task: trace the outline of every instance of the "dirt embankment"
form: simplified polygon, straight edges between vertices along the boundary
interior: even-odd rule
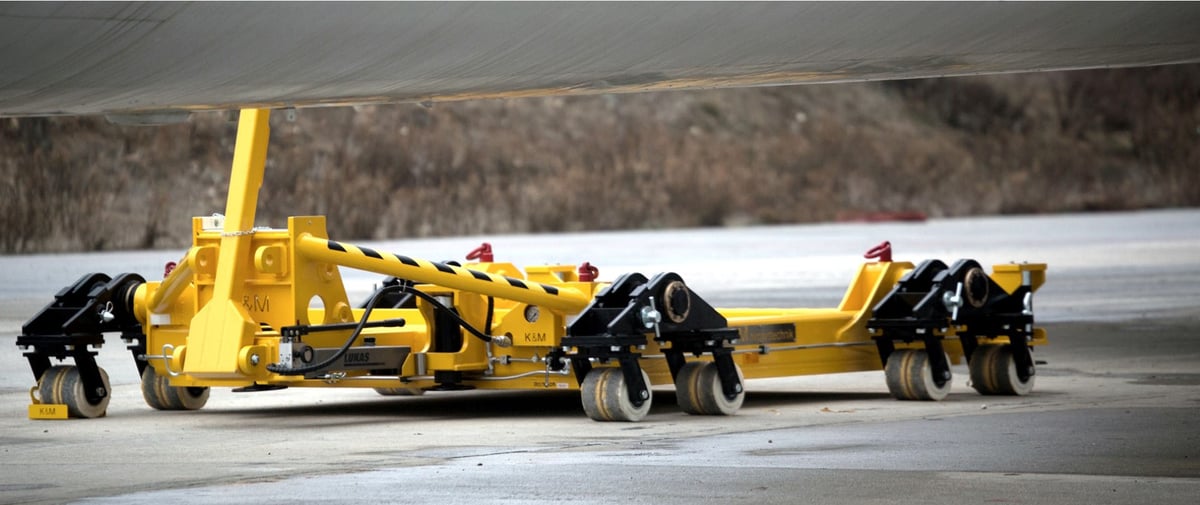
[[[287,215],[328,214],[331,236],[346,239],[465,234],[704,226],[823,221],[861,213],[912,211],[938,216],[1129,209],[1200,205],[1200,65],[877,83],[448,103],[428,109],[415,105],[301,110],[293,123],[276,113],[258,224],[282,226]],[[116,127],[97,117],[0,119],[0,253],[187,246],[191,216],[222,212],[235,129],[223,113],[197,114],[186,124],[157,127]]]

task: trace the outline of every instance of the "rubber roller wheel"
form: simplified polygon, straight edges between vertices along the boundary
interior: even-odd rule
[[[971,384],[974,389],[983,395],[999,395],[1022,396],[1029,394],[1034,388],[1035,376],[1030,376],[1026,380],[1022,380],[1017,372],[1011,349],[1006,345],[987,345],[976,348],[969,362]]]
[[[951,389],[952,379],[947,379],[941,386],[933,379],[932,370],[927,352],[922,349],[902,349],[894,352],[889,356],[885,369],[887,386],[892,395],[899,400],[932,401],[939,401],[945,398]]]
[[[413,387],[407,388],[400,387],[402,388],[373,388],[377,393],[383,396],[420,396],[424,394],[425,390]]]
[[[78,368],[71,365],[53,366],[44,372],[38,383],[38,394],[41,402],[49,404],[65,404],[68,408],[68,416],[76,418],[96,418],[105,416],[107,407],[111,397],[111,387],[108,375],[104,369],[99,369],[103,386],[107,394],[97,403],[90,402],[84,392],[83,385]]]
[[[694,415],[732,415],[739,410],[744,401],[745,395],[743,391],[731,397],[725,395],[719,376],[719,370],[715,362],[693,361],[685,364],[678,374],[675,381],[677,403],[684,412]],[[740,368],[736,368],[739,382],[744,382],[744,377]]]
[[[151,407],[158,410],[198,410],[205,406],[209,398],[210,389],[206,387],[176,387],[170,386],[168,377],[158,375],[153,366],[147,366],[142,374],[141,388],[144,400]]]
[[[652,395],[647,396],[640,405],[636,405],[629,396],[628,390],[622,369],[615,367],[593,368],[585,378],[581,387],[581,398],[583,407],[589,418],[598,421],[612,421],[633,422],[640,421],[648,414],[652,401]],[[650,380],[644,369],[642,375],[649,394]]]

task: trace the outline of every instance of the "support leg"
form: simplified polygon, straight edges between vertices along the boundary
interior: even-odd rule
[[[51,365],[50,358],[46,355],[30,352],[25,355],[29,361],[31,369],[35,377],[35,381],[40,380],[45,371],[49,369]]]
[[[978,340],[978,336],[973,334],[960,334],[959,336],[963,351],[964,356],[969,363],[975,351],[979,347]]]
[[[650,399],[649,384],[645,382],[640,365],[638,362],[638,356],[634,355],[629,355],[618,358],[622,372],[625,378],[625,383],[628,390],[629,396],[634,406],[640,406]]]
[[[1019,342],[1009,343],[1009,348],[1012,354],[1012,358],[1017,372],[1018,378],[1022,381],[1027,381],[1035,375],[1035,366],[1030,347],[1023,342]],[[1009,339],[1017,340],[1016,335]]]
[[[85,351],[77,353],[73,356],[75,364],[78,370],[79,379],[82,383],[84,396],[89,403],[95,404],[99,403],[109,396],[109,392],[105,383],[101,375],[100,369],[95,360],[95,352]]]
[[[671,375],[673,381],[677,378],[679,374],[686,362],[684,355],[681,351],[672,350],[668,350],[664,352],[666,360],[668,364]]]
[[[733,360],[730,348],[721,348],[713,351],[714,361],[718,370],[718,376],[720,380],[722,391],[727,398],[734,397],[743,392],[743,386],[738,376],[737,367]]]
[[[876,343],[882,366],[886,367],[888,359],[895,350],[894,342],[888,338],[875,338]]]
[[[269,135],[269,110],[252,109],[241,111],[226,209],[223,233],[218,258],[213,297],[193,318],[187,340],[187,354],[184,364],[184,372],[198,377],[231,378],[239,376],[239,351],[252,343],[259,326],[250,316],[238,299],[247,274],[247,263],[241,260],[249,255],[259,188],[262,182]]]
[[[952,376],[949,363],[946,357],[941,337],[929,337],[925,339],[925,346],[934,382],[940,387],[950,380]]]

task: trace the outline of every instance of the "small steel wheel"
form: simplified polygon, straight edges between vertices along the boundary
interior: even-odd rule
[[[210,394],[210,389],[206,387],[176,387],[170,386],[168,377],[158,375],[154,367],[147,365],[142,374],[141,390],[145,401],[150,407],[159,410],[198,410],[205,406]]]
[[[951,389],[952,379],[947,379],[940,384],[933,378],[932,370],[927,352],[922,349],[902,349],[894,352],[889,356],[885,369],[887,386],[892,395],[899,400],[939,401],[945,398]]]
[[[999,395],[1022,396],[1029,394],[1034,388],[1035,376],[1031,375],[1025,379],[1021,378],[1018,373],[1011,349],[1006,345],[987,345],[976,348],[969,362],[971,384],[974,389],[983,395]]]
[[[593,368],[585,378],[581,387],[581,398],[583,407],[589,418],[598,421],[615,421],[634,422],[639,421],[647,415],[651,407],[652,397],[649,393],[650,380],[646,372],[642,371],[643,380],[647,386],[647,397],[637,404],[630,398],[622,370],[618,367]]]
[[[95,418],[104,416],[111,397],[111,387],[108,375],[105,370],[99,368],[104,390],[102,399],[94,403],[87,398],[78,368],[70,365],[53,366],[44,372],[38,383],[38,394],[41,402],[51,404],[67,404],[69,416],[77,418]]]
[[[732,415],[740,409],[745,397],[744,391],[740,391],[732,397],[725,395],[719,376],[718,368],[715,362],[693,361],[685,364],[677,376],[675,382],[677,402],[684,412],[695,415]],[[744,382],[744,377],[741,370],[737,367],[738,382]]]
[[[373,388],[377,393],[383,396],[420,396],[424,394],[426,390],[416,387],[401,387],[397,388]]]

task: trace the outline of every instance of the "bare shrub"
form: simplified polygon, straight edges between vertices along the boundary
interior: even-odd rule
[[[293,123],[276,113],[257,224],[281,227],[288,215],[327,214],[331,236],[343,239],[788,223],[831,220],[842,212],[921,211],[933,216],[1099,210],[1198,205],[1200,198],[1200,65],[1153,68],[836,85],[442,103],[430,108],[413,105],[304,109]],[[183,247],[190,241],[189,216],[223,212],[235,129],[222,113],[197,114],[186,124],[150,128],[113,126],[98,118],[4,119],[0,132],[0,249],[7,252]]]

